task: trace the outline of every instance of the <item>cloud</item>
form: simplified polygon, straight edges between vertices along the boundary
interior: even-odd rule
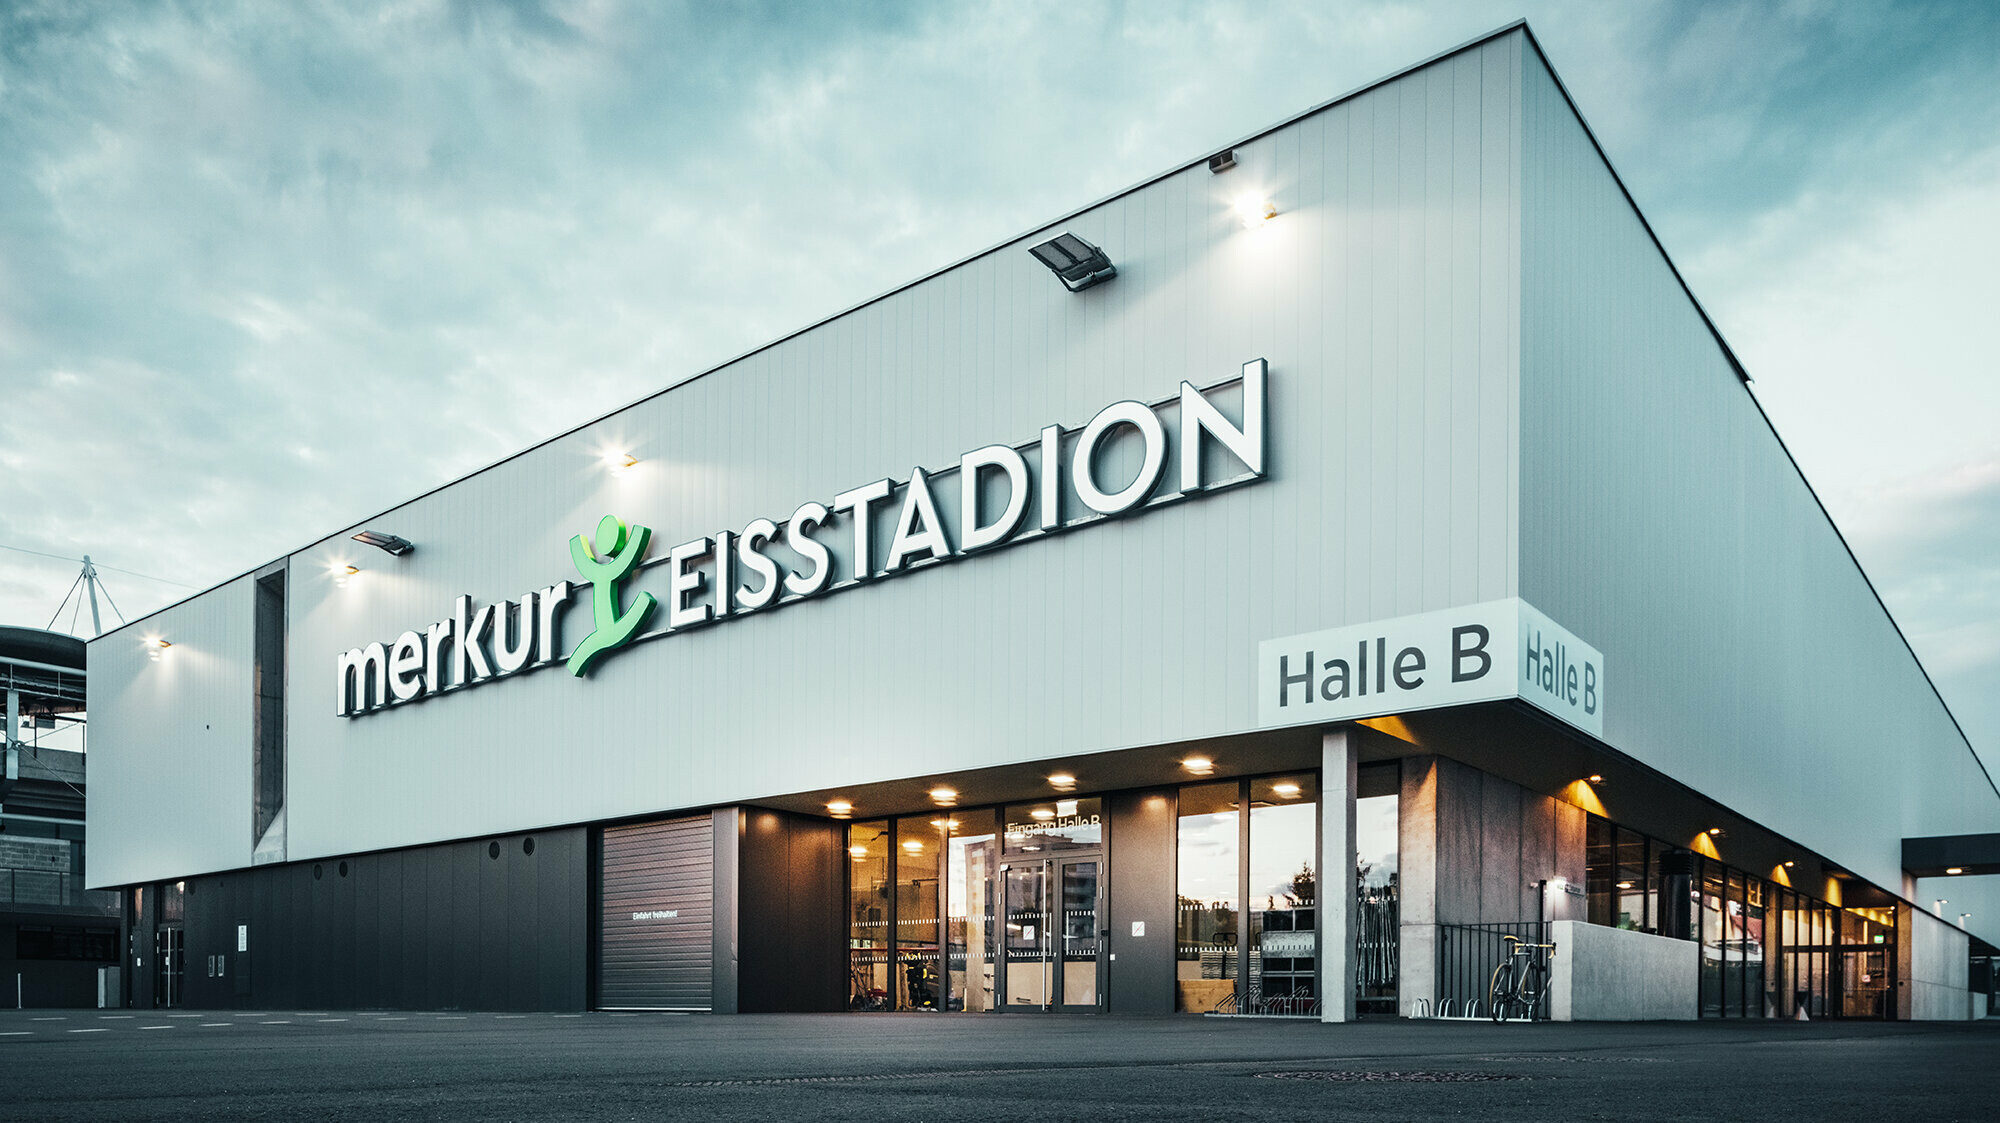
[[[1982,309],[1990,308],[2000,104],[1992,64],[2000,11],[1989,5],[1470,3],[1068,3],[663,5],[592,0],[499,5],[416,0],[396,4],[5,5],[0,29],[0,542],[207,585],[1033,225],[1525,14],[1663,239],[1750,365],[1781,429],[1845,522],[1840,495],[1980,451],[1937,430],[1972,431],[1993,407]],[[74,575],[70,566],[0,551],[0,620],[42,624]],[[1912,633],[1962,647],[1946,585],[1937,585]],[[125,611],[140,613],[181,595],[175,587],[107,573]],[[1869,572],[1897,589],[1924,559],[1881,553]],[[1948,690],[2000,697],[1976,656]]]

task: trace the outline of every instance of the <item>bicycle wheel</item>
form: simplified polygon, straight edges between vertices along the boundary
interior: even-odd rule
[[[1545,965],[1534,963],[1527,967],[1522,980],[1520,991],[1523,1007],[1523,1017],[1530,1021],[1546,1020],[1545,1004],[1548,992],[1549,971]]]
[[[1490,1015],[1494,1022],[1499,1023],[1505,1020],[1507,1007],[1512,1000],[1514,984],[1514,966],[1511,960],[1501,962],[1495,969],[1490,984],[1488,996]]]

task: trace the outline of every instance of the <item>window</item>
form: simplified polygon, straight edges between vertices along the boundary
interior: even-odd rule
[[[1234,1008],[1240,974],[1237,960],[1239,884],[1239,783],[1231,782],[1188,786],[1181,790],[1178,822],[1177,949],[1177,1009],[1193,1014]]]
[[[113,928],[22,926],[17,929],[15,957],[22,960],[52,960],[114,962],[118,960],[118,931]]]
[[[849,893],[850,1009],[890,1009],[892,998],[889,975],[889,927],[892,898],[889,877],[889,850],[892,840],[887,820],[856,822],[849,827]]]

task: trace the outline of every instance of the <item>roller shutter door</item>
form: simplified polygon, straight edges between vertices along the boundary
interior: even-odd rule
[[[713,830],[711,817],[705,816],[610,828],[603,831],[601,878],[601,938],[599,962],[599,1004],[601,1008],[712,1009]]]

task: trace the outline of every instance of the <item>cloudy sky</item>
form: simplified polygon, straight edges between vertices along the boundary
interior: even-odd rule
[[[124,614],[136,616],[855,302],[1525,14],[1659,235],[1755,379],[1756,391],[1976,744],[2000,763],[2000,383],[1992,357],[2000,269],[2000,5],[1824,3],[1089,3],[697,3],[94,4],[9,0],[0,16],[0,546],[0,622],[46,626],[75,575],[71,558],[91,553]]]

